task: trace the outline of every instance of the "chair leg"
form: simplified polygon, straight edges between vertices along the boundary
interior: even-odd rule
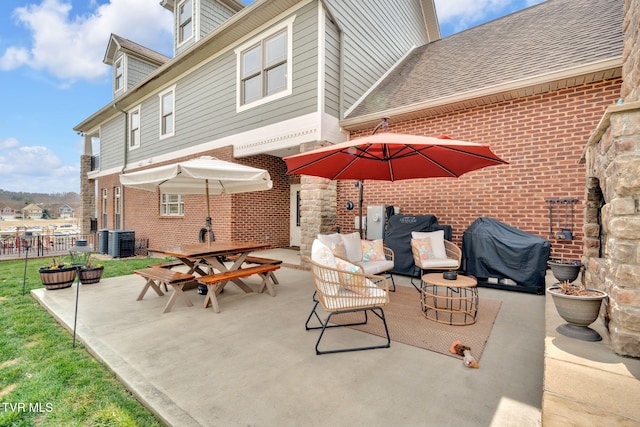
[[[332,313],[331,312],[323,324],[321,332],[315,347],[317,355],[335,353],[368,350],[382,348],[390,348],[390,338],[385,316],[382,307],[376,307],[374,308],[361,309]],[[353,324],[347,325],[328,325],[329,322],[333,314],[337,314],[364,311],[365,317],[365,325],[368,319],[367,315],[367,311],[370,311],[382,320],[385,330],[386,343],[381,345],[360,347],[344,348],[328,350],[323,351],[319,350],[320,343],[324,335],[325,330],[331,327],[344,326],[350,326]]]
[[[364,321],[347,324],[324,325],[329,321],[325,322],[322,320],[317,312],[317,308],[320,302],[316,298],[316,293],[314,292],[313,300],[315,303],[313,308],[305,324],[305,330],[313,330],[330,328],[348,326],[354,326],[363,325],[367,323],[367,316],[365,310],[365,317]],[[309,326],[309,323],[314,315],[320,325],[321,326]]]
[[[391,281],[392,286],[390,287],[389,291],[391,292],[395,292],[396,289],[395,284],[394,277],[392,273],[386,273],[386,274]]]
[[[415,274],[416,270],[419,271],[420,286],[422,285],[422,276],[424,273],[422,269],[420,267],[416,266],[414,268],[414,273],[411,277],[411,283],[418,292],[420,292],[420,287],[415,285],[414,280],[416,278]]]

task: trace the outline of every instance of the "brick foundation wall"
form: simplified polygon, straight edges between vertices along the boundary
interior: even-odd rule
[[[286,174],[286,166],[280,158],[267,155],[261,155],[238,159],[233,159],[232,147],[226,147],[222,149],[198,155],[210,155],[221,159],[268,170],[273,182],[273,189],[266,191],[229,195],[210,195],[211,218],[216,240],[228,240],[266,242],[274,247],[285,247],[289,245],[289,180]],[[161,246],[197,243],[200,229],[204,227],[207,214],[205,197],[201,195],[184,195],[185,213],[182,217],[160,217],[159,194],[122,187],[124,223],[121,228],[135,231],[136,238],[149,239],[149,246]],[[103,213],[101,197],[103,187],[108,189],[108,229],[114,228],[113,200],[113,187],[121,185],[117,174],[99,178],[98,193],[99,219]],[[189,160],[182,157],[171,162]],[[99,228],[103,228],[102,222],[99,220]]]
[[[366,181],[364,193],[364,215],[367,205],[391,205],[400,207],[402,214],[435,214],[440,223],[453,226],[453,241],[461,245],[462,232],[479,216],[488,216],[533,234],[549,239],[549,209],[544,199],[577,198],[573,229],[574,241],[567,241],[551,238],[553,258],[580,258],[582,253],[583,226],[582,209],[584,204],[585,170],[578,162],[590,133],[597,124],[605,108],[619,98],[621,79],[612,79],[480,107],[402,122],[389,122],[389,132],[436,136],[444,134],[456,139],[490,144],[492,151],[510,163],[471,172],[456,179],[442,178],[392,182]],[[358,210],[348,211],[343,207],[348,199],[357,204],[358,192],[352,181],[342,181],[338,183],[337,224],[344,232],[355,231],[354,220]],[[351,138],[371,134],[371,129],[352,133]],[[558,228],[557,213],[554,217],[554,233]],[[565,217],[563,210],[560,226],[564,229]]]

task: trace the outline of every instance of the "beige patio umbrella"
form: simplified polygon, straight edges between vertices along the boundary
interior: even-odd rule
[[[135,172],[120,174],[120,182],[126,187],[155,192],[159,189],[162,193],[175,194],[204,194],[206,198],[207,211],[206,228],[201,229],[200,241],[204,240],[201,232],[205,229],[210,235],[210,240],[214,240],[211,228],[211,219],[209,195],[214,194],[232,194],[266,190],[271,189],[273,185],[268,171],[236,163],[225,161],[209,156],[204,156],[190,160],[152,168]]]

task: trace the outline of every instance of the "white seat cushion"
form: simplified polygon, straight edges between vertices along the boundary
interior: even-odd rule
[[[443,258],[431,258],[429,259],[421,261],[422,264],[422,268],[426,269],[429,268],[442,268],[457,267],[459,262],[455,259]]]
[[[326,298],[327,309],[339,310],[370,305],[384,305],[387,301],[386,290],[379,288],[374,288],[369,290],[369,296],[364,296],[358,295],[351,291],[343,288],[336,296],[332,297]]]
[[[379,260],[377,261],[360,262],[356,263],[358,265],[362,268],[365,274],[369,274],[373,275],[382,273],[390,270],[394,268],[394,262],[389,260]]]

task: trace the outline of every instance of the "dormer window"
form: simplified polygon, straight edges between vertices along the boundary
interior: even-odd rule
[[[193,33],[193,7],[192,0],[185,0],[178,4],[178,44],[182,43],[192,37]]]
[[[115,62],[114,67],[114,91],[118,91],[122,89],[123,87],[124,82],[123,69],[123,59],[121,58]]]

